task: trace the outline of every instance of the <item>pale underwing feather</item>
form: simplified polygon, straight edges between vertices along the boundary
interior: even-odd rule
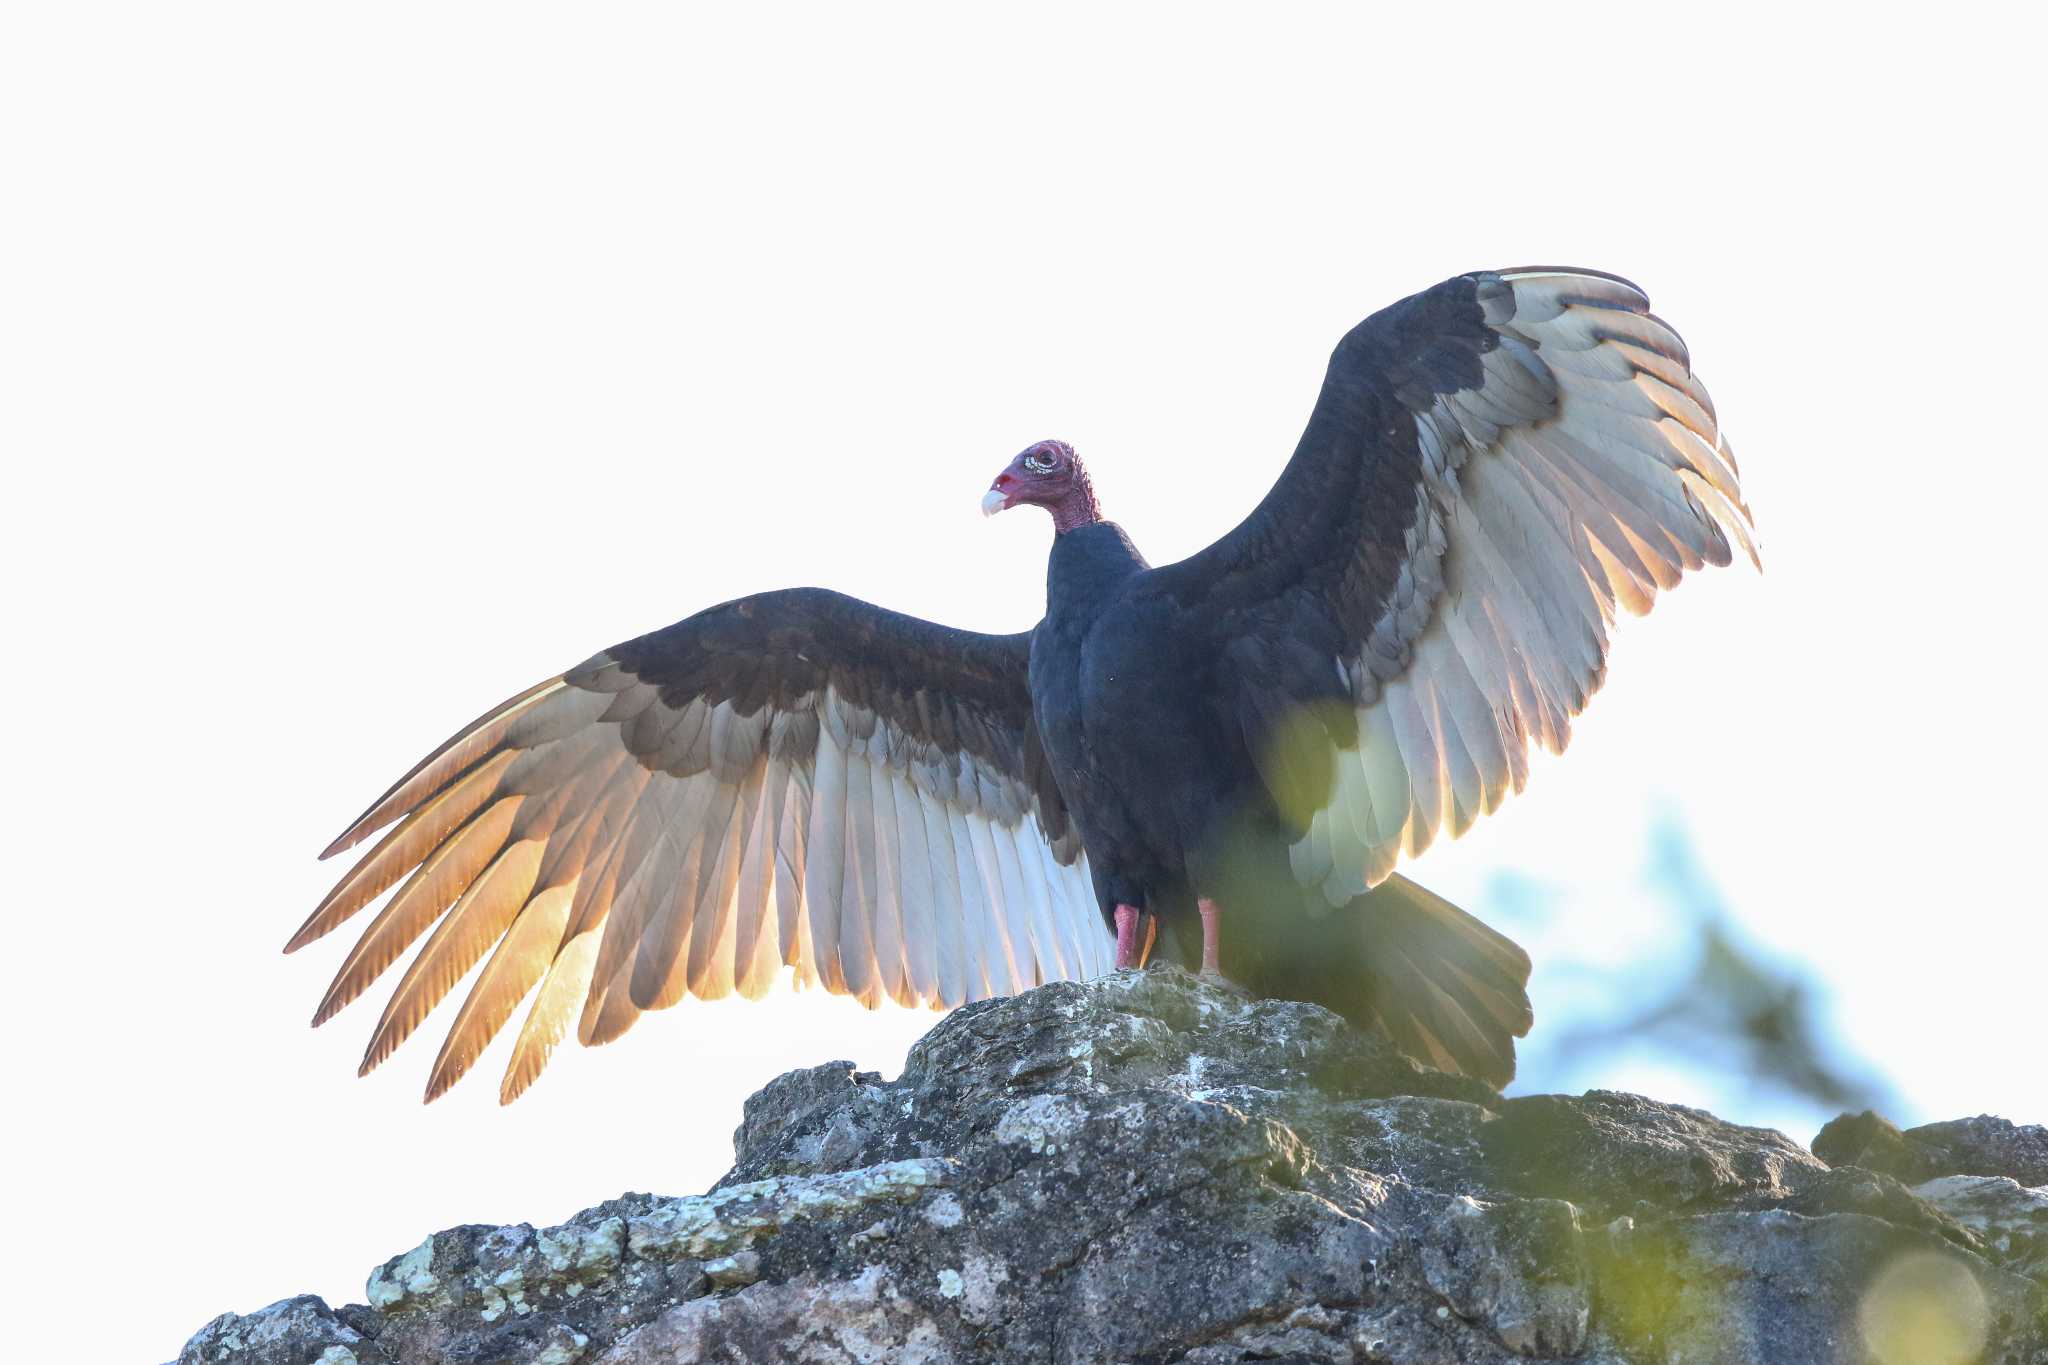
[[[909,988],[900,860],[902,836],[892,772],[887,761],[871,742],[869,772],[869,805],[874,821],[872,898],[852,910],[870,921],[877,975],[876,982],[879,993],[906,1007],[918,1003]]]
[[[785,759],[769,758],[762,763],[762,782],[748,827],[735,894],[734,965],[737,991],[748,999],[759,999],[768,992],[784,959],[781,922],[786,910],[776,896],[776,847],[788,785],[789,765]]]
[[[1413,420],[1423,459],[1420,525],[1442,525],[1441,550],[1411,531],[1399,583],[1441,587],[1422,607],[1395,591],[1350,667],[1371,673],[1379,685],[1360,689],[1357,752],[1338,754],[1330,798],[1289,852],[1294,876],[1334,904],[1379,881],[1446,827],[1455,835],[1526,782],[1530,742],[1560,751],[1603,674],[1617,607],[1640,615],[1687,570],[1729,561],[1731,542],[1755,560],[1755,542],[1732,458],[1707,391],[1692,374],[1684,345],[1627,282],[1592,274],[1538,269],[1501,275],[1509,289],[1477,294],[1497,341],[1481,355],[1479,387],[1416,400]],[[1433,1003],[1436,1044],[1469,1045],[1485,1033],[1447,996]]]
[[[1001,963],[1001,981],[991,972],[992,994],[1016,993],[1033,985],[1029,938],[1014,924],[1007,908],[1014,903],[1014,893],[1007,887],[1001,872],[992,823],[979,813],[967,819],[975,877],[979,884],[984,931],[995,945],[991,963]]]
[[[536,894],[519,913],[470,990],[446,1036],[430,1073],[426,1097],[430,1100],[447,1091],[472,1066],[521,1001],[545,975],[560,946],[574,892],[573,884],[552,886]]]
[[[927,882],[931,898],[933,961],[938,1002],[950,1008],[970,1000],[970,932],[958,874],[951,822],[936,798],[919,792],[918,799],[927,853]]]
[[[732,793],[708,874],[700,880],[687,970],[688,994],[706,1000],[723,998],[734,991],[737,974],[737,895],[744,857],[758,810],[766,768],[750,756],[745,767],[714,766],[722,787]],[[759,906],[750,906],[747,911],[758,916]],[[738,789],[730,787],[731,778],[738,777]]]
[[[572,937],[557,953],[544,978],[518,1038],[501,1084],[500,1103],[510,1104],[538,1077],[572,1020],[581,1011],[589,988],[601,929],[594,927]]]
[[[691,785],[656,772],[643,790],[622,838],[614,867],[608,868],[612,886],[611,905],[593,974],[596,989],[579,1031],[587,1043],[595,1040],[590,1031],[602,1009],[602,999],[616,984],[630,979],[641,942],[669,900],[677,893],[676,882],[684,852],[683,842],[695,832],[679,823],[692,795]]]
[[[421,762],[340,835],[321,855],[323,859],[345,850],[404,813],[413,810],[485,756],[497,750],[514,724],[527,712],[546,703],[567,686],[561,678],[546,680],[511,698],[471,724]]]
[[[372,851],[348,870],[284,947],[289,953],[320,937],[347,920],[417,866],[453,831],[469,818],[496,793],[501,776],[518,754],[507,750],[480,764],[406,816]]]
[[[946,809],[952,830],[957,877],[962,896],[964,934],[973,950],[970,959],[970,999],[983,999],[1017,990],[1007,941],[1000,933],[992,910],[990,885],[984,873],[974,825],[980,820],[951,805]]]
[[[846,863],[849,777],[845,749],[829,732],[821,732],[816,756],[815,791],[804,876],[807,909],[806,920],[813,952],[813,969],[822,986],[835,993],[851,994],[840,959],[839,923],[841,899],[848,876]]]
[[[1040,907],[1035,903],[1023,877],[1014,831],[998,823],[989,826],[1003,895],[999,908],[1012,942],[1018,950],[1018,958],[1026,987],[1042,984],[1045,955],[1039,946],[1037,920]]]
[[[1060,978],[1061,972],[1057,936],[1051,919],[1049,896],[1039,877],[1036,860],[1027,849],[1020,830],[1002,828],[998,848],[999,856],[1003,857],[1005,878],[1014,878],[1015,890],[1009,903],[1023,906],[1022,918],[1032,945],[1033,973],[1036,983]]]
[[[667,823],[667,836],[630,884],[637,905],[615,909],[613,926],[619,928],[627,955],[616,970],[627,979],[631,1004],[640,1011],[671,1007],[682,998],[695,908],[708,844],[715,835],[713,809],[728,795],[709,771],[699,770],[683,781],[683,798],[677,814]],[[622,930],[627,924],[638,925],[629,938]]]
[[[939,931],[932,871],[934,859],[928,840],[927,816],[923,801],[905,773],[892,769],[890,775],[897,816],[898,842],[896,878],[899,889],[908,1003],[925,1006],[942,998],[939,983]]]
[[[809,768],[791,769],[778,828],[775,856],[775,894],[778,907],[782,960],[793,968],[798,982],[816,986],[815,951],[811,938],[805,875],[815,790]]]
[[[509,795],[480,812],[429,857],[376,916],[342,964],[315,1013],[313,1022],[320,1025],[353,1000],[456,900],[502,847],[524,798]]]
[[[868,911],[879,902],[876,881],[876,831],[870,763],[864,745],[857,740],[846,747],[846,817],[844,823],[845,873],[836,910],[839,965],[847,993],[869,1008],[878,1007],[884,988],[875,952],[876,927]]]
[[[543,851],[542,839],[523,839],[507,846],[467,889],[422,946],[392,994],[363,1057],[359,1074],[365,1074],[386,1059],[508,928],[532,891]]]

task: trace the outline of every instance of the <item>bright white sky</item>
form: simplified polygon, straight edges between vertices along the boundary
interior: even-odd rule
[[[1636,889],[1652,811],[1675,808],[1751,934],[1824,973],[1843,1034],[1894,1078],[1920,1120],[1983,1111],[2048,1120],[2039,1027],[2048,924],[2039,877],[2041,374],[2036,36],[1938,22],[1817,26],[1788,6],[1754,29],[1701,10],[1575,11],[1569,24],[1432,9],[1239,20],[1030,8],[1008,23],[949,8],[883,21],[870,9],[686,18],[667,6],[15,6],[0,31],[0,408],[14,781],[12,898],[10,1248],[49,1289],[16,1333],[101,1323],[106,1360],[166,1359],[209,1316],[307,1290],[350,1301],[374,1263],[455,1222],[551,1221],[628,1188],[696,1192],[723,1171],[742,1097],[782,1069],[844,1056],[889,1072],[928,1018],[816,998],[675,1009],[608,1050],[570,1050],[520,1105],[494,1104],[505,1040],[447,1101],[419,1106],[432,1036],[362,1083],[352,1073],[377,1005],[304,1028],[349,934],[286,960],[277,949],[339,870],[312,855],[390,779],[481,708],[605,645],[747,590],[815,582],[968,627],[1022,629],[1041,611],[1045,519],[975,515],[986,482],[1023,443],[1055,434],[1082,448],[1107,507],[1157,562],[1201,547],[1257,501],[1293,445],[1333,341],[1364,313],[1461,269],[1559,261],[1628,274],[1686,335],[1741,455],[1768,571],[1712,574],[1623,630],[1609,682],[1568,755],[1482,830],[1416,865],[1423,881],[1467,901],[1499,867],[1562,886],[1584,952],[1657,942],[1663,908]]]

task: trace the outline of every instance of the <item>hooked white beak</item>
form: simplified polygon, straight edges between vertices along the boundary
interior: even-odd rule
[[[1006,508],[1007,496],[1001,489],[990,488],[983,496],[980,503],[982,513],[985,517],[992,516]]]

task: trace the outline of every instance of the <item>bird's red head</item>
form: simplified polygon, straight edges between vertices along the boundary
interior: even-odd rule
[[[1101,519],[1091,482],[1074,449],[1065,442],[1045,439],[1020,452],[996,478],[981,501],[985,516],[1026,504],[1042,506],[1052,515],[1056,531],[1063,532]]]

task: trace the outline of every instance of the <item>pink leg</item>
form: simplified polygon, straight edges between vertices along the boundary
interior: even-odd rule
[[[1197,902],[1202,924],[1203,940],[1201,973],[1206,976],[1222,976],[1219,961],[1219,908],[1214,901],[1207,898],[1200,898]]]
[[[1141,912],[1135,907],[1124,904],[1118,904],[1114,913],[1117,943],[1116,967],[1120,969],[1135,968],[1140,965],[1141,949],[1137,933]]]

